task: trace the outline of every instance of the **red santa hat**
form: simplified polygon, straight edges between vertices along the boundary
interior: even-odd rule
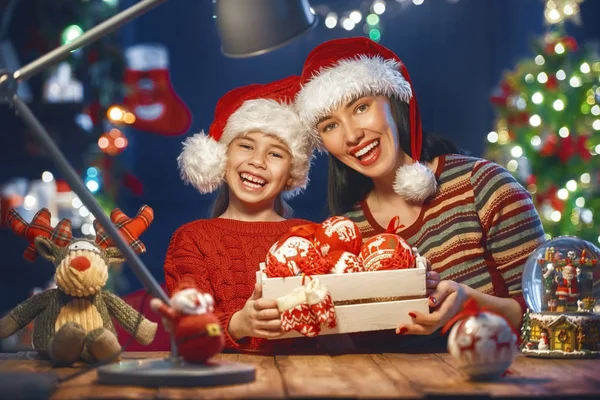
[[[308,173],[314,147],[312,137],[301,122],[292,104],[294,97],[300,88],[298,75],[267,84],[254,84],[234,89],[225,94],[217,103],[214,118],[207,135],[202,132],[187,138],[182,152],[178,158],[178,162],[182,179],[197,188],[203,194],[215,191],[224,181],[227,159],[226,155],[228,146],[235,138],[254,130],[273,135],[283,141],[288,147],[292,156],[292,181],[285,194],[287,198],[292,197],[306,187],[308,180]]]
[[[410,201],[423,201],[437,191],[437,184],[434,172],[420,163],[422,144],[422,126],[416,98],[408,71],[397,55],[390,50],[365,37],[356,37],[331,40],[320,45],[313,49],[305,61],[301,77],[302,90],[296,95],[296,104],[301,120],[310,128],[315,140],[320,144],[320,138],[315,128],[319,119],[341,105],[361,96],[380,95],[395,97],[409,105],[411,156],[415,163],[403,166],[397,170],[394,188],[397,193]]]

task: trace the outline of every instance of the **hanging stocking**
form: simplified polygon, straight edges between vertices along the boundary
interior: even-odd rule
[[[168,67],[169,61],[168,51],[165,46],[157,44],[139,44],[129,47],[125,52],[127,66],[124,76],[124,83],[128,91],[123,101],[128,110],[135,115],[136,119],[132,126],[138,130],[169,136],[174,136],[186,133],[191,123],[191,112],[175,92],[170,80]]]
[[[307,337],[314,337],[318,335],[320,331],[320,324],[317,317],[310,306],[306,302],[305,286],[301,286],[294,289],[290,294],[276,299],[279,310],[281,314],[282,328],[283,332],[287,332],[295,330]]]

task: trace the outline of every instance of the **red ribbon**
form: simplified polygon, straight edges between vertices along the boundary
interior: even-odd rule
[[[516,336],[519,342],[519,334],[515,328],[512,325],[503,315],[485,308],[480,307],[476,300],[471,297],[464,302],[463,309],[447,322],[442,329],[441,333],[444,334],[457,322],[461,320],[472,316],[475,317],[479,315],[483,312],[493,314],[505,319],[510,328]]]
[[[304,238],[313,242],[314,235],[318,226],[321,224],[313,223],[309,223],[311,224],[300,225],[293,227],[286,233],[281,237],[279,238],[278,243],[277,249],[288,239],[291,237],[299,237]]]
[[[399,216],[395,216],[390,220],[386,229],[385,233],[396,234],[398,230],[402,230],[405,226],[402,224],[400,224],[400,220]]]

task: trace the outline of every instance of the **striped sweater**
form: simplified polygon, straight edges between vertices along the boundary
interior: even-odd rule
[[[437,194],[425,203],[415,223],[397,232],[432,262],[432,268],[440,273],[442,279],[451,280],[467,285],[481,292],[501,297],[513,297],[525,308],[521,287],[521,279],[524,265],[528,257],[544,240],[544,233],[541,222],[529,194],[513,177],[510,173],[498,165],[486,160],[458,155],[440,156],[436,173],[439,187]],[[353,220],[359,227],[364,240],[386,230],[373,219],[365,200],[355,206],[346,216]]]

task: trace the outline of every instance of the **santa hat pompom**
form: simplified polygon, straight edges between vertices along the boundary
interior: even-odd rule
[[[424,165],[418,162],[413,163],[401,166],[397,170],[393,187],[395,192],[401,196],[406,200],[410,202],[419,203],[424,201],[437,192],[437,182],[436,177],[433,171]]]
[[[226,168],[227,154],[227,148],[224,144],[220,143],[203,133],[203,131],[188,138],[183,142],[184,149],[177,159],[181,177],[185,183],[190,184],[204,194],[214,192],[223,182]]]

